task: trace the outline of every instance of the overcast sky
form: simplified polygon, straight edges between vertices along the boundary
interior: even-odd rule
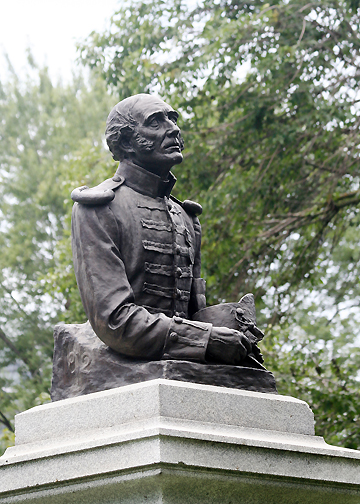
[[[16,71],[20,72],[26,62],[26,47],[31,47],[35,59],[41,64],[47,63],[52,77],[62,76],[64,80],[70,79],[72,67],[76,58],[75,41],[84,38],[92,31],[103,31],[108,25],[109,18],[121,4],[122,0],[0,0],[0,80],[4,80],[7,66],[3,55],[6,51]]]

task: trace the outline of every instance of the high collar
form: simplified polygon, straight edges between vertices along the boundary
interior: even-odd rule
[[[121,176],[125,178],[125,185],[140,193],[154,198],[159,197],[169,197],[172,189],[176,182],[176,178],[170,171],[167,180],[164,180],[158,176],[126,160],[125,160],[120,163],[115,175],[114,180],[117,176]]]

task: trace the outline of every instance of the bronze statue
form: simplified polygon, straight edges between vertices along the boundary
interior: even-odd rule
[[[106,139],[113,158],[120,163],[114,176],[94,188],[80,187],[73,192],[72,242],[75,272],[84,308],[94,332],[109,347],[123,358],[150,361],[178,360],[223,365],[242,366],[265,370],[261,364],[262,357],[256,344],[263,336],[255,324],[255,312],[248,297],[242,304],[219,305],[210,309],[206,307],[205,282],[201,277],[201,229],[198,217],[203,209],[199,204],[188,200],[180,202],[170,194],[176,180],[170,169],[183,161],[182,152],[184,145],[177,122],[178,113],[161,99],[147,94],[141,94],[124,99],[114,107],[107,120]]]

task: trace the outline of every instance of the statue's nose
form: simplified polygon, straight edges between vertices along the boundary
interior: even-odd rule
[[[180,131],[180,129],[176,124],[172,123],[172,127],[170,129],[169,127],[168,135],[172,137],[175,137],[179,135]]]

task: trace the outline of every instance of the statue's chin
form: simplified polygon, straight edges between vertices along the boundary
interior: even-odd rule
[[[179,164],[183,161],[183,156],[181,152],[178,152],[176,153],[177,155],[173,157],[175,158],[173,163],[174,165]]]

